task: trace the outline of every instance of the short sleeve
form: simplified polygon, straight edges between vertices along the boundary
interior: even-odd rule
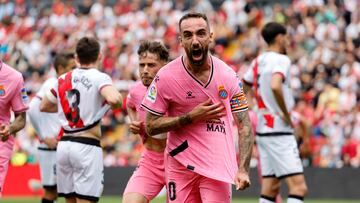
[[[290,68],[291,64],[291,62],[289,58],[285,57],[281,57],[274,66],[272,70],[272,74],[281,74],[284,80],[286,79],[284,78],[286,78],[288,74],[287,74]]]
[[[255,64],[255,60],[254,60],[251,65],[248,69],[244,75],[243,80],[246,83],[250,85],[252,85],[254,81],[253,74],[253,69]]]
[[[100,92],[102,88],[106,86],[114,84],[112,82],[112,81],[111,77],[108,75],[104,73],[100,73],[101,75],[101,77],[97,78],[97,83],[98,89]]]
[[[135,99],[134,96],[134,92],[132,91],[135,91],[131,89],[128,94],[127,97],[126,102],[126,106],[132,109],[136,109],[136,107],[134,99]]]
[[[243,90],[243,85],[239,78],[237,77],[235,73],[234,73],[232,77],[229,78],[230,90],[230,104],[232,113],[244,111],[248,109],[248,105],[247,100],[245,94]]]
[[[28,109],[29,99],[27,93],[27,91],[24,85],[24,82],[21,76],[17,85],[16,89],[14,89],[15,93],[14,93],[12,98],[11,99],[11,105],[12,109],[15,113],[19,113],[24,112]]]
[[[149,87],[147,92],[143,100],[141,105],[148,111],[153,114],[160,116],[162,116],[167,112],[168,106],[168,101],[165,97],[166,93],[166,89],[169,88],[166,81],[159,76],[158,77],[158,74]]]

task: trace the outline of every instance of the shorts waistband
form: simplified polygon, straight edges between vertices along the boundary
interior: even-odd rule
[[[260,137],[275,136],[291,136],[295,133],[291,132],[276,132],[262,133],[256,132],[256,135]]]
[[[86,126],[83,128],[72,130],[68,130],[64,129],[64,133],[68,134],[72,134],[82,132],[90,129],[96,126],[100,123],[101,119],[97,121],[87,126]]]
[[[84,144],[91,145],[99,147],[101,147],[100,142],[99,140],[93,138],[85,137],[66,136],[63,136],[60,141],[68,141],[80,143]]]
[[[38,147],[38,150],[45,151],[56,151],[56,148],[52,148],[42,147]]]

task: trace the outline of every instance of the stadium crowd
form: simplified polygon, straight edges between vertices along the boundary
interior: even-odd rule
[[[333,0],[295,0],[290,3],[274,4],[266,4],[262,1],[248,0],[227,0],[219,5],[219,1],[199,0],[192,1],[176,0],[172,1],[160,0],[143,1],[139,0],[118,0],[111,4],[103,0],[62,1],[58,0],[48,1],[0,0],[0,58],[23,73],[30,97],[34,95],[48,76],[54,74],[52,66],[52,58],[56,52],[73,52],[76,41],[86,35],[95,36],[100,40],[103,51],[102,70],[110,75],[125,98],[130,86],[139,78],[137,74],[138,61],[136,52],[140,41],[144,39],[160,39],[169,47],[171,59],[181,55],[177,33],[179,17],[190,10],[206,13],[212,23],[215,40],[211,49],[212,53],[228,63],[241,77],[250,65],[251,61],[265,48],[259,32],[264,23],[273,20],[287,26],[291,42],[288,53],[293,63],[292,72],[292,87],[296,96],[296,111],[302,115],[310,127],[310,138],[303,141],[310,146],[304,148],[302,153],[305,166],[340,168],[344,166],[360,167],[360,11],[360,1],[356,0],[337,1]],[[102,141],[105,154],[104,162],[105,166],[136,166],[142,150],[140,139],[130,134],[128,127],[129,120],[124,106],[122,110],[109,112],[103,120],[104,135]],[[30,124],[18,134],[12,164],[17,165],[36,162],[37,139]]]

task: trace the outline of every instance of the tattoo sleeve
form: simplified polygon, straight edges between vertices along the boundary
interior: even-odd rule
[[[178,129],[184,126],[192,123],[192,119],[187,114],[177,117],[168,117],[158,116],[148,112],[146,118],[146,131],[148,135],[153,136],[151,135],[156,135],[161,133],[165,133],[169,131]]]
[[[23,112],[18,114],[16,112],[15,116],[15,120],[10,124],[9,130],[9,134],[14,134],[16,133],[25,127],[26,119],[26,114],[27,113]]]
[[[241,111],[243,112],[238,112],[233,114],[233,116],[236,122],[237,128],[238,126],[239,144],[239,155],[240,159],[239,166],[239,170],[249,172],[250,163],[252,151],[254,140],[253,131],[251,125],[250,119],[248,113],[248,111]]]

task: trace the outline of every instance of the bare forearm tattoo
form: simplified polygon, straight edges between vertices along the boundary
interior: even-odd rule
[[[254,138],[250,120],[249,116],[247,111],[245,111],[241,112],[235,113],[234,117],[236,121],[239,133],[239,151],[240,159],[239,168],[248,172],[249,170],[251,157],[254,140]]]
[[[186,115],[180,116],[179,121],[180,125],[183,126],[187,125],[192,123],[192,120],[188,114],[184,114]]]
[[[179,117],[165,117],[159,116],[149,113],[147,113],[146,122],[146,131],[148,135],[153,136],[151,135],[156,135],[161,133],[165,133],[169,131],[178,129],[179,128],[183,125],[191,123],[192,121],[190,117],[186,115]]]
[[[9,134],[14,134],[16,133],[25,127],[26,121],[26,114],[25,112],[21,112],[23,113],[15,114],[15,119],[10,125],[9,130]]]

